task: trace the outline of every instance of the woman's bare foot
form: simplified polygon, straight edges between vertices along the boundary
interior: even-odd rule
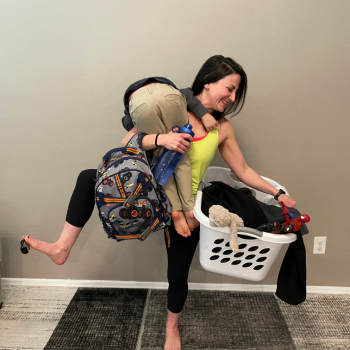
[[[44,241],[37,240],[36,238],[27,235],[22,237],[32,248],[41,252],[47,255],[56,264],[61,265],[65,263],[73,246],[81,231],[83,227],[77,227],[65,222],[63,229],[61,233],[60,237],[56,243],[48,243]]]
[[[178,234],[183,235],[181,236],[187,237],[191,235],[191,233],[189,227],[187,223],[184,215],[182,211],[174,211],[176,212],[172,212],[171,216],[173,220],[175,228]]]
[[[60,247],[58,243],[49,243],[42,241],[38,240],[35,238],[31,236],[23,236],[23,238],[32,248],[41,252],[45,254],[52,259],[53,262],[59,265],[60,265],[64,264],[68,257],[70,250],[70,249],[62,247]]]
[[[194,215],[193,210],[189,211],[186,211],[185,214],[186,220],[188,224],[190,231],[192,231],[192,230],[200,225],[200,222],[196,219]]]
[[[164,346],[164,350],[181,350],[181,343],[179,330],[177,326],[175,327],[168,327],[167,325],[166,330],[166,341]]]

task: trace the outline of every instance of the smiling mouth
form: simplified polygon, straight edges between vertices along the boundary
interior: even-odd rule
[[[225,106],[229,103],[227,101],[223,100],[222,101]]]

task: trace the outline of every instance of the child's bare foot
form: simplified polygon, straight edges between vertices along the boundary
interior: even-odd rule
[[[52,259],[53,262],[59,265],[60,265],[64,264],[68,257],[70,250],[70,249],[60,246],[59,243],[49,243],[35,239],[34,237],[25,235],[27,236],[23,236],[23,238],[32,248],[41,252],[45,254]]]
[[[176,230],[178,234],[183,235],[181,236],[187,237],[191,235],[191,233],[189,227],[187,223],[184,215],[182,211],[176,211],[171,214],[174,224]]]
[[[181,350],[181,344],[180,335],[178,327],[166,327],[166,341],[164,346],[164,350]]]
[[[192,231],[192,230],[200,225],[200,222],[196,219],[194,215],[193,210],[189,211],[186,211],[185,214],[186,220],[188,224],[190,231]]]

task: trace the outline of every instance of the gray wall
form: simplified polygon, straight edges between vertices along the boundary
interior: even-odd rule
[[[346,0],[326,1],[283,0],[161,1],[17,1],[3,0],[0,4],[0,101],[1,105],[0,236],[3,247],[3,277],[92,279],[139,281],[166,281],[166,255],[162,234],[153,234],[144,244],[137,241],[118,244],[106,238],[95,212],[74,247],[67,263],[57,267],[45,256],[34,251],[24,257],[19,251],[19,241],[24,233],[52,242],[57,239],[63,226],[68,202],[79,170],[96,167],[105,151],[118,145],[125,134],[120,121],[123,114],[122,95],[127,86],[137,79],[152,75],[167,76],[180,87],[189,86],[202,63],[213,54],[231,56],[244,66],[249,78],[248,96],[243,112],[231,121],[236,131],[238,142],[248,162],[258,173],[272,178],[286,186],[298,203],[298,208],[311,216],[310,233],[306,238],[309,285],[350,286],[348,268],[350,264],[348,216],[350,212],[348,176],[350,168],[349,163],[350,21],[350,2]],[[247,282],[203,271],[195,256],[189,281],[205,283],[243,283]],[[312,255],[313,236],[327,236],[326,255]],[[261,284],[275,284],[281,257]],[[225,165],[219,154],[213,160],[214,165]]]

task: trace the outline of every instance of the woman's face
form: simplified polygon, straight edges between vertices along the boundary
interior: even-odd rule
[[[241,78],[239,74],[234,73],[227,76],[218,81],[213,83],[207,84],[204,87],[206,91],[207,108],[215,110],[221,112],[223,112],[228,103],[235,101],[236,96],[241,80]]]

